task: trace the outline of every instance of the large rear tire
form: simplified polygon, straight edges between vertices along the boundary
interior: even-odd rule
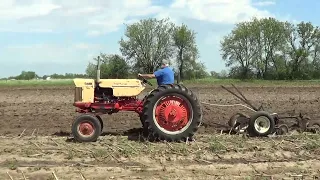
[[[191,139],[198,129],[201,123],[202,119],[202,111],[199,100],[194,93],[183,85],[174,84],[172,85],[162,85],[157,88],[150,93],[146,98],[144,105],[142,116],[142,121],[144,121],[144,125],[147,130],[150,136],[159,140],[174,141],[186,141],[187,139]]]

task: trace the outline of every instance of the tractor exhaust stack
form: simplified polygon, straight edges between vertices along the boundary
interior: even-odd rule
[[[98,56],[97,61],[97,76],[96,81],[99,82],[100,80],[100,56]]]

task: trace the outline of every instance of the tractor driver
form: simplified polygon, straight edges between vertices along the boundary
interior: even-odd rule
[[[173,70],[169,67],[169,64],[167,60],[163,60],[161,65],[161,69],[160,69],[156,71],[152,74],[140,74],[140,73],[137,75],[143,77],[147,79],[156,78],[157,80],[158,86],[162,85],[173,84],[174,84],[174,74]]]

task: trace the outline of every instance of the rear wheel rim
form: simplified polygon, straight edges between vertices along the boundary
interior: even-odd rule
[[[79,134],[84,137],[89,137],[93,135],[95,131],[94,125],[90,122],[89,121],[86,121],[82,122],[79,124],[77,129]]]
[[[191,105],[189,101],[184,97],[183,97],[176,95],[167,95],[167,96],[160,98],[155,104],[153,110],[153,119],[157,128],[161,130],[162,132],[173,135],[181,133],[185,131],[190,125],[192,121],[193,117],[193,113]]]

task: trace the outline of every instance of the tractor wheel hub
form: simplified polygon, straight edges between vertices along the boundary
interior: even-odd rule
[[[82,135],[89,136],[94,132],[94,128],[92,124],[87,122],[83,122],[85,123],[81,123],[79,126],[79,131]]]
[[[189,111],[190,107],[188,106],[187,102],[182,99],[178,97],[173,96],[169,96],[169,97],[164,98],[158,102],[155,113],[155,117],[157,122],[161,128],[165,129],[167,131],[176,131],[180,130],[185,127],[188,123],[190,118]]]

